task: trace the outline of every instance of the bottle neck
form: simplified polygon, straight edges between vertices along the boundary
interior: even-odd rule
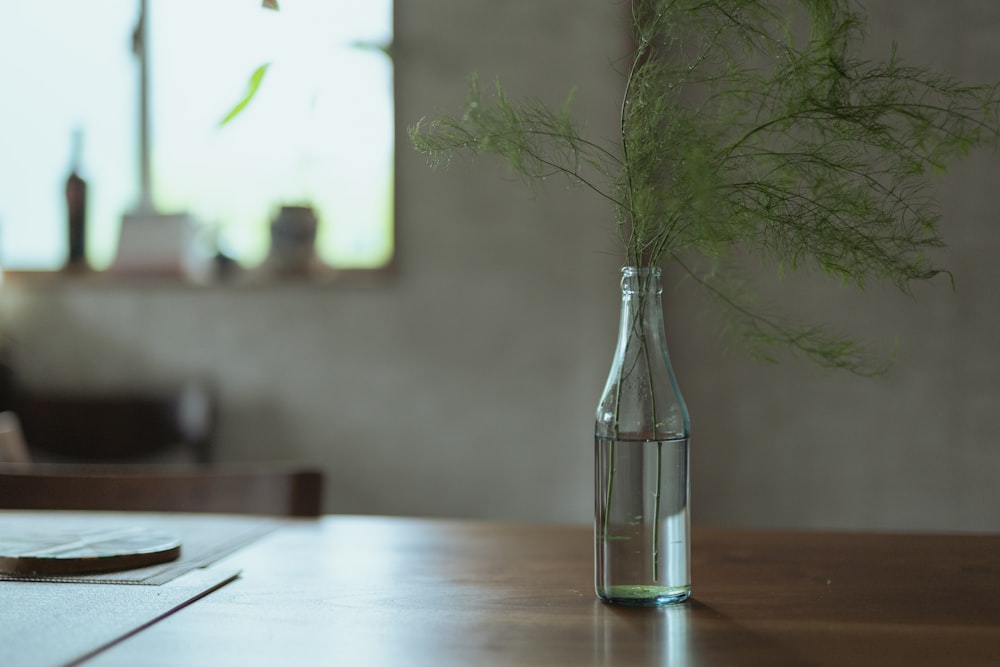
[[[625,267],[622,271],[622,304],[618,343],[606,386],[597,413],[597,433],[602,437],[621,439],[658,440],[685,437],[689,430],[686,410],[671,367],[667,350],[661,301],[661,270],[657,267]]]

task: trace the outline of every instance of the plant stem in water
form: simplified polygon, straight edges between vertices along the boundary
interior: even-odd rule
[[[654,519],[652,531],[652,559],[653,582],[659,581],[659,558],[658,541],[661,488],[661,470],[662,442],[659,438],[657,432],[656,402],[655,387],[652,381],[653,374],[645,328],[639,329],[643,356],[645,358],[647,378],[650,380],[649,384],[652,427],[651,437],[657,442],[656,481],[654,491]],[[645,307],[644,299],[640,304],[640,315],[638,319],[641,324],[643,320],[641,312]]]

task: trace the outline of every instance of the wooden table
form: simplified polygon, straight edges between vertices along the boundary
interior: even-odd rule
[[[681,605],[656,610],[612,607],[596,600],[592,588],[592,540],[589,526],[530,525],[397,518],[328,517],[318,521],[296,521],[212,566],[242,569],[241,577],[85,662],[93,666],[222,665],[404,665],[408,666],[575,665],[834,665],[839,666],[1000,665],[1000,536],[839,534],[695,529],[693,541],[693,599]]]

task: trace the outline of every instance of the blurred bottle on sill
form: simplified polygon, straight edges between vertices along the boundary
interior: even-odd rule
[[[70,171],[66,182],[65,193],[67,208],[67,229],[68,251],[64,270],[68,272],[86,272],[89,268],[86,256],[87,194],[87,183],[81,174],[83,134],[82,130],[78,129],[73,132]]]

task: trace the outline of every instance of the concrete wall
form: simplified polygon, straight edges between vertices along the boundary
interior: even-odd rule
[[[614,138],[622,82],[615,65],[626,50],[621,3],[598,0],[399,0],[397,10],[398,225],[400,238],[398,272],[382,286],[220,288],[5,284],[3,291],[4,325],[23,373],[36,385],[95,387],[157,382],[199,374],[217,383],[223,399],[217,454],[223,461],[294,460],[320,464],[328,475],[328,511],[463,516],[527,520],[589,521],[592,513],[592,412],[610,361],[617,326],[618,262],[610,208],[588,193],[554,179],[534,198],[504,168],[487,161],[463,161],[436,172],[406,145],[405,127],[425,115],[458,110],[467,73],[477,71],[485,83],[500,75],[513,96],[527,95],[555,104],[575,85],[579,117],[595,135]],[[960,290],[953,294],[943,282],[918,290],[916,300],[881,291],[861,299],[796,280],[782,295],[788,302],[821,303],[829,320],[854,323],[876,336],[901,336],[899,364],[888,376],[874,381],[821,373],[807,366],[755,364],[728,353],[713,335],[702,297],[693,290],[668,291],[666,307],[673,355],[693,417],[694,519],[704,523],[922,529],[1000,529],[1000,493],[993,482],[1000,465],[1000,301],[993,290],[998,278],[997,190],[990,184],[1000,160],[979,154],[944,180],[940,192],[950,250],[943,258],[954,270]],[[898,37],[904,54],[972,78],[1000,79],[1000,44],[993,38],[1000,14],[992,3],[884,0],[871,7],[873,43]]]

